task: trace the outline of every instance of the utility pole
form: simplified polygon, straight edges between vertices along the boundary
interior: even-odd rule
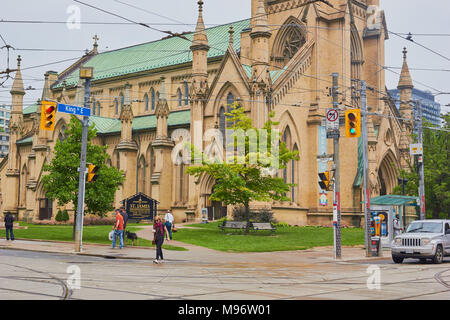
[[[366,257],[370,257],[372,252],[371,247],[371,230],[370,226],[371,222],[370,215],[370,189],[368,183],[368,138],[367,121],[368,117],[367,104],[367,96],[366,89],[367,91],[366,81],[361,81],[361,87],[360,91],[361,99],[362,122],[361,126],[361,135],[363,151],[363,173],[364,195],[364,210],[365,232],[365,239]]]
[[[419,186],[419,190],[420,212],[420,220],[424,220],[426,218],[425,209],[425,197],[424,174],[424,158],[423,153],[418,156]],[[417,108],[418,122],[418,143],[423,147],[423,118],[421,101],[419,99],[416,103]]]
[[[340,185],[340,172],[339,149],[339,140],[340,132],[338,128],[337,133],[333,138],[334,150],[334,181],[333,188],[334,192],[333,207],[334,216],[336,213],[336,218],[334,225],[334,231],[335,255],[335,259],[341,259],[341,208]],[[339,106],[338,97],[338,81],[339,73],[332,73],[332,85],[333,108],[337,110]]]
[[[82,123],[82,129],[81,152],[79,172],[79,183],[78,200],[76,220],[75,239],[75,252],[81,252],[82,248],[83,221],[84,217],[85,184],[86,180],[86,164],[87,144],[88,136],[89,116],[83,116]],[[90,109],[90,90],[91,80],[93,76],[93,68],[83,68],[83,66],[80,70],[80,78],[85,80],[84,108]]]

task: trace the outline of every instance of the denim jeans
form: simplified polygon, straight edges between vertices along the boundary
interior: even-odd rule
[[[6,229],[6,239],[9,240],[9,239],[14,240],[13,228],[12,226],[10,227],[5,227]]]
[[[169,237],[171,241],[172,239],[172,222],[171,224],[168,220],[165,224],[166,227],[169,233]]]
[[[120,245],[120,249],[124,248],[123,247],[123,230],[115,230],[114,233],[112,245],[112,248],[115,248],[116,242],[116,237],[119,236]]]
[[[164,241],[164,237],[162,236],[157,236],[156,239],[156,260],[163,260],[163,256],[162,247]]]

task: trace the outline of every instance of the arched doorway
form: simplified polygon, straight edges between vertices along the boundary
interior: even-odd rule
[[[394,156],[391,152],[388,152],[383,159],[379,167],[378,174],[378,178],[380,187],[379,191],[380,195],[385,195],[392,194],[393,190],[397,183],[397,162]]]
[[[227,207],[224,203],[217,201],[209,201],[210,206],[207,207],[208,211],[208,220],[217,220],[227,216]],[[211,193],[211,194],[214,193],[214,188],[213,186]]]

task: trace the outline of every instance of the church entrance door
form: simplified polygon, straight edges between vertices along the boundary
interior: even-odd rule
[[[52,217],[52,202],[51,200],[47,198],[42,198],[44,199],[39,199],[39,220],[50,220]]]
[[[227,214],[227,207],[222,205],[222,202],[212,201],[212,206],[208,207],[208,220],[217,220],[222,218],[226,216]]]

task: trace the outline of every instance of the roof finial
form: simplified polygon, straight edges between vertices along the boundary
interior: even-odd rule
[[[407,57],[407,50],[405,46],[403,49],[403,58],[406,59]]]
[[[94,49],[94,53],[97,54],[98,52],[98,40],[100,39],[97,35],[97,33],[93,38],[94,42],[94,46],[93,44]]]
[[[229,31],[229,42],[230,46],[233,46],[234,44],[234,31],[233,26],[230,26]]]
[[[20,55],[18,55],[17,61],[17,65],[18,69],[20,69],[21,63],[22,60]]]
[[[199,0],[198,3],[199,7],[199,11],[202,12],[203,10],[203,6],[204,2],[201,0]]]

